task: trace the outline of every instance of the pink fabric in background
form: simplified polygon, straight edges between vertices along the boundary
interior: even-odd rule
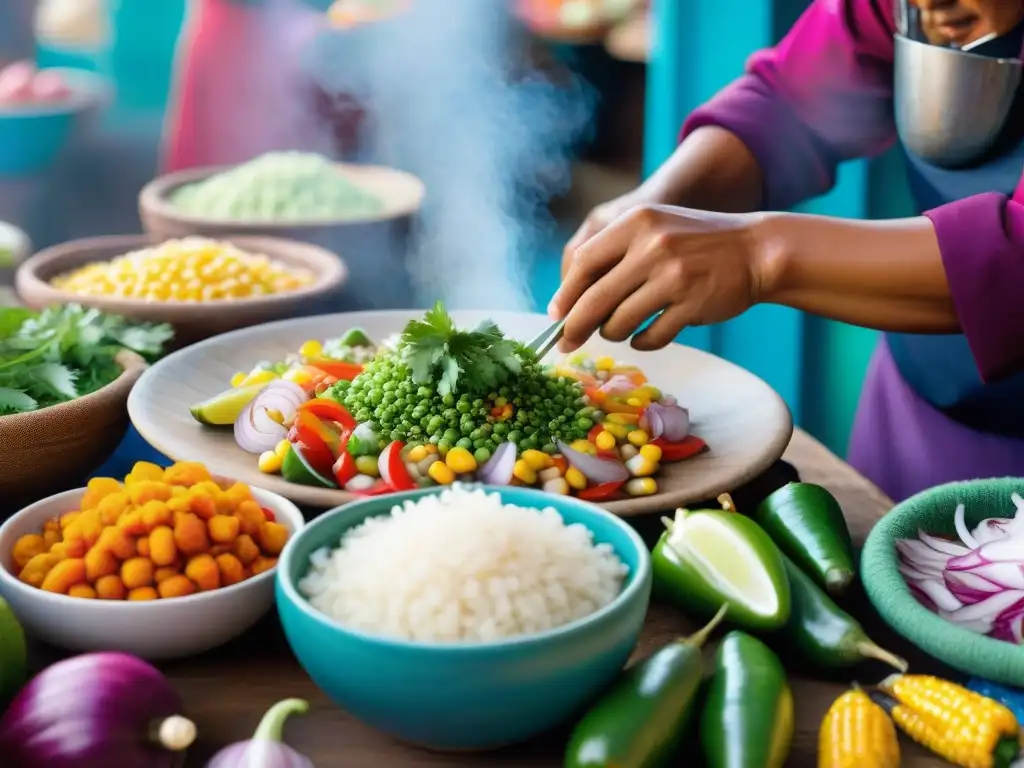
[[[164,163],[166,172],[195,167],[241,163],[267,151],[294,149],[330,153],[333,141],[330,127],[325,125],[316,105],[316,89],[301,71],[302,49],[322,27],[323,15],[295,0],[265,0],[261,2],[232,2],[228,0],[193,0],[179,43],[174,88],[165,131]]]

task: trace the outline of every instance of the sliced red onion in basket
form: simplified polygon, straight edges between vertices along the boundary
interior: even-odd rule
[[[495,452],[479,471],[476,479],[485,484],[502,486],[510,484],[512,480],[517,451],[516,443],[504,442],[496,448]]]
[[[968,529],[965,522],[965,507],[962,503],[957,505],[954,515],[954,524],[958,535],[966,546],[972,549],[976,548],[978,544]]]
[[[601,459],[571,448],[559,440],[557,446],[560,452],[569,464],[578,470],[592,483],[599,484],[624,481],[629,479],[630,475],[629,470],[621,463],[615,460]]]
[[[241,412],[234,425],[234,434],[237,444],[245,451],[256,454],[273,449],[280,440],[286,437],[289,428],[284,425],[292,422],[298,409],[309,397],[305,390],[294,382],[275,380],[267,385]],[[269,412],[276,412],[281,418],[284,424],[272,417]]]
[[[934,605],[941,611],[951,612],[963,608],[964,604],[954,596],[942,581],[931,579],[918,580],[917,585],[924,594],[927,595]]]
[[[958,556],[966,554],[970,551],[968,548],[949,540],[930,535],[918,528],[918,537],[921,542],[927,546],[941,553],[952,556]]]

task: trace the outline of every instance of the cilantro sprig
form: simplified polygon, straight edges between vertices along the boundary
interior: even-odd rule
[[[170,325],[143,323],[70,304],[37,312],[20,308],[0,308],[0,416],[31,411],[68,401],[97,390],[116,379],[122,373],[115,356],[124,349],[130,349],[148,360],[157,358],[173,334]]]
[[[459,329],[440,301],[419,320],[410,321],[402,333],[397,352],[401,360],[411,371],[413,381],[419,385],[434,385],[441,396],[461,391],[488,391],[496,388],[521,372],[523,363],[529,356],[528,351],[518,342],[506,338],[496,324],[486,320],[471,330]]]

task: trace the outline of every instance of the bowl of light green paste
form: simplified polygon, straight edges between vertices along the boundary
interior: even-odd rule
[[[192,169],[162,176],[149,183],[140,194],[140,214],[147,233],[163,238],[199,235],[217,236],[229,233],[303,236],[304,230],[328,229],[407,218],[420,209],[424,193],[423,183],[413,175],[388,167],[337,163],[317,154],[290,151],[269,153],[237,166]]]

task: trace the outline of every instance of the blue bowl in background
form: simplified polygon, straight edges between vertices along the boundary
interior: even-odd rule
[[[595,543],[608,543],[630,570],[621,593],[610,605],[582,619],[544,633],[487,643],[431,644],[373,635],[343,626],[312,607],[297,590],[297,583],[308,571],[310,554],[324,546],[335,548],[345,532],[370,517],[385,514],[404,501],[442,492],[437,488],[369,498],[331,510],[309,524],[290,540],[279,560],[276,588],[278,610],[290,647],[314,682],[338,705],[370,725],[407,742],[440,750],[486,750],[521,742],[561,724],[584,709],[621,671],[638,641],[650,600],[652,571],[648,549],[634,530],[623,520],[586,501],[518,487],[484,487],[499,494],[504,502],[532,508],[555,507],[567,524],[580,523],[592,531]]]
[[[77,131],[94,112],[108,100],[110,91],[106,80],[97,74],[76,69],[54,68],[50,70],[61,73],[73,93],[69,98],[50,104],[33,104],[22,106],[0,106],[0,177],[19,177],[42,173],[50,169],[65,148],[71,143]]]

